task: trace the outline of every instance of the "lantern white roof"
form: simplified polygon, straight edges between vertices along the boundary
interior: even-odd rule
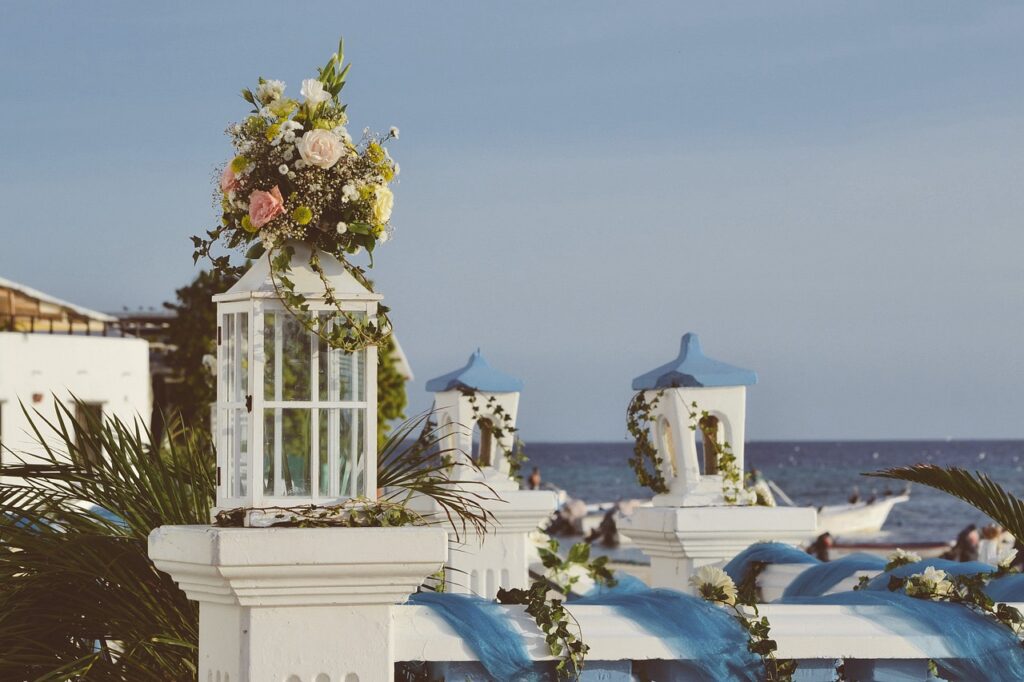
[[[251,268],[228,291],[213,297],[214,302],[224,302],[254,297],[265,298],[279,298],[272,279],[269,258],[265,255],[255,261]],[[333,255],[320,251],[319,256],[320,265],[337,298],[342,299],[379,300],[384,297],[367,289]],[[320,275],[309,266],[310,247],[300,243],[293,243],[294,253],[291,261],[289,278],[294,284],[294,292],[310,299],[323,298],[325,290]]]

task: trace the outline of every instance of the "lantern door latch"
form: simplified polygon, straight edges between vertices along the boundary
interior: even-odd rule
[[[247,412],[250,413],[252,412],[252,395],[247,395],[246,397],[246,401],[245,401]]]

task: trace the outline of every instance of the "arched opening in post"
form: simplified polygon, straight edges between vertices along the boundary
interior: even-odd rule
[[[663,458],[668,464],[668,473],[673,477],[678,476],[678,469],[677,454],[673,437],[673,431],[668,419],[662,418],[659,422],[660,448]]]
[[[711,475],[719,473],[718,468],[718,445],[721,441],[720,436],[720,421],[717,416],[707,415],[700,419],[695,435],[699,460],[702,464],[702,474]]]
[[[478,420],[474,426],[473,433],[472,459],[479,467],[494,466],[493,456],[494,438],[492,434],[493,423],[490,419],[483,417]]]

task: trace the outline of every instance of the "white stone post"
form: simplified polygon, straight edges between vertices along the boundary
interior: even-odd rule
[[[158,569],[170,574],[189,598],[200,603],[199,682],[384,682],[394,680],[393,610],[447,559],[447,538],[443,529],[422,527],[382,528],[220,528],[205,526],[169,526],[154,530],[149,537],[149,553]]]
[[[652,413],[651,436],[664,464],[662,470],[669,492],[653,497],[653,507],[640,508],[624,521],[620,530],[651,558],[651,586],[690,591],[689,578],[703,565],[725,563],[749,545],[763,540],[797,544],[812,536],[818,524],[814,508],[745,506],[725,505],[722,474],[708,470],[717,464],[700,457],[696,441],[704,441],[701,429],[692,430],[691,411],[699,417],[705,411],[716,420],[718,441],[729,443],[742,477],[744,466],[746,387],[757,382],[756,373],[705,356],[697,335],[689,333],[683,336],[679,355],[674,360],[634,379],[632,389],[643,391],[648,402],[658,399]]]
[[[507,453],[512,452],[522,382],[491,367],[477,349],[462,368],[428,381],[425,388],[434,393],[434,416],[445,437],[442,445],[453,450],[454,458],[466,465],[475,461],[479,468],[459,466],[452,476],[465,482],[466,493],[492,498],[479,500],[493,517],[494,523],[485,536],[479,537],[470,530],[458,533],[449,529],[450,553],[445,589],[453,592],[473,594],[490,599],[496,596],[498,588],[526,588],[529,584],[528,568],[532,555],[530,536],[557,507],[557,496],[553,491],[523,490],[511,476]],[[481,428],[479,450],[474,460],[473,428],[480,420],[487,420],[504,431],[500,439],[494,439]],[[447,521],[446,515],[432,500],[421,498],[413,501],[412,508],[439,521]]]

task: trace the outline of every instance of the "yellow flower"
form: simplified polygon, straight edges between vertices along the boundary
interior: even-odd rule
[[[372,205],[372,209],[375,222],[382,224],[386,223],[390,218],[392,212],[394,200],[393,194],[389,188],[380,184],[375,189]]]
[[[273,124],[267,128],[265,135],[267,140],[270,141],[274,140],[280,132],[281,128],[281,124]]]
[[[312,220],[312,212],[307,206],[298,206],[292,211],[291,216],[296,223],[300,225],[306,225]]]
[[[242,172],[249,166],[249,161],[246,157],[242,156],[236,156],[231,162],[230,167],[233,172],[237,174]]]
[[[286,118],[298,109],[298,103],[296,100],[289,98],[284,98],[273,102],[268,107],[271,113],[272,113],[279,118]]]
[[[258,228],[253,225],[249,216],[245,214],[241,221],[242,228],[246,231],[250,233],[254,233],[258,231]]]

